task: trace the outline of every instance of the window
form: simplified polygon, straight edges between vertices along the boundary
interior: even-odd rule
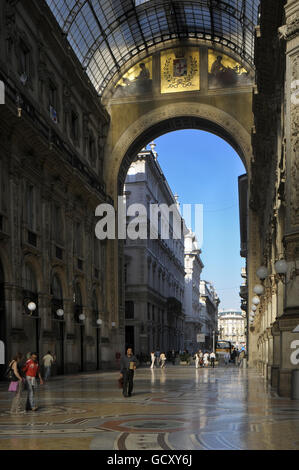
[[[88,154],[90,162],[92,166],[95,166],[96,158],[95,140],[92,134],[93,133],[89,133],[88,144]]]
[[[21,41],[19,47],[19,67],[20,75],[27,79],[30,75],[30,51],[29,49],[23,41]]]
[[[36,277],[34,272],[32,268],[29,264],[25,264],[23,268],[22,275],[22,287],[26,290],[34,293],[37,292],[37,286]]]
[[[76,222],[75,225],[74,232],[74,248],[75,254],[79,257],[83,256],[82,255],[82,231],[80,222]]]
[[[76,283],[75,287],[74,296],[74,301],[75,305],[82,308],[82,298],[81,289],[79,283]]]
[[[71,133],[71,137],[76,144],[78,142],[79,134],[79,126],[78,115],[73,110],[71,113],[71,130],[70,128]]]
[[[63,234],[63,229],[62,212],[60,207],[56,205],[55,204],[54,209],[53,228],[53,237],[55,242],[58,243],[62,244],[64,239]]]
[[[57,89],[55,85],[54,85],[52,81],[49,81],[48,95],[49,105],[49,106],[54,108],[56,111],[57,107]]]
[[[29,229],[34,230],[35,228],[35,219],[34,200],[34,189],[33,185],[28,184],[27,187],[26,195],[27,203],[27,224]]]
[[[58,300],[62,300],[63,296],[61,283],[60,280],[56,274],[55,274],[52,279],[51,288],[51,296],[52,294],[54,298]]]
[[[132,301],[126,301],[125,304],[125,318],[128,319],[134,319],[134,302]]]

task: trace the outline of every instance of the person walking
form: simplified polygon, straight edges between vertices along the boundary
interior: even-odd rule
[[[171,360],[173,365],[175,365],[176,354],[174,348],[171,353]]]
[[[127,355],[122,358],[120,363],[121,371],[121,377],[123,377],[123,393],[124,397],[132,396],[133,384],[134,372],[136,368],[137,360],[133,352],[132,348],[128,348],[127,351]]]
[[[155,353],[153,350],[151,353],[151,369],[153,369],[155,364]]]
[[[236,364],[236,362],[237,352],[235,348],[234,347],[231,353],[231,358],[230,358],[232,363]]]
[[[246,353],[245,355],[245,351],[246,350],[242,349],[239,355],[238,359],[238,363],[239,367],[242,367],[243,361],[245,357]]]
[[[212,351],[210,354],[210,360],[212,368],[216,367],[215,366],[215,362],[216,356],[214,352]]]
[[[198,369],[200,364],[200,357],[199,352],[200,351],[196,352],[195,357],[195,365],[196,369]]]
[[[52,355],[50,351],[48,351],[46,355],[42,358],[44,370],[44,381],[47,381],[49,377],[51,372],[51,368],[54,361],[54,357]]]
[[[23,369],[23,371],[25,374],[26,385],[28,392],[26,407],[26,410],[30,410],[35,411],[38,409],[35,402],[35,391],[37,384],[36,377],[39,376],[40,384],[43,385],[43,381],[40,372],[40,368],[37,359],[37,353],[31,353],[31,357],[26,363]]]
[[[199,351],[199,363],[200,367],[203,367],[203,353],[200,349]]]
[[[209,354],[210,353],[206,352],[205,353],[203,356],[204,367],[208,367],[209,363]]]
[[[156,361],[156,366],[159,367],[159,363],[160,353],[159,348],[158,348],[155,353]]]
[[[160,366],[161,368],[165,368],[166,356],[164,352],[163,351],[160,355],[160,361],[161,365]]]
[[[23,353],[18,353],[12,360],[9,365],[9,368],[11,372],[9,391],[15,393],[12,401],[10,413],[13,414],[20,414],[25,412],[25,410],[21,410],[21,404],[23,385],[23,381],[21,367],[21,362],[23,357]]]

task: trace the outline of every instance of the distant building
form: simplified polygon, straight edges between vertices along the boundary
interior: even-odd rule
[[[196,236],[191,230],[189,230],[185,235],[185,289],[184,300],[185,322],[184,340],[185,348],[190,352],[194,352],[199,349],[198,336],[201,332],[202,326],[200,315],[200,278],[201,272],[204,266],[201,260],[200,255],[201,251],[198,247]]]
[[[216,292],[212,283],[201,279],[200,284],[200,315],[202,326],[201,332],[205,339],[203,343],[203,341],[198,345],[203,349],[212,349],[213,345],[213,334],[216,338],[218,326],[218,308],[220,300]]]
[[[166,222],[162,216],[159,221],[159,237],[155,239],[139,239],[135,240],[127,239],[124,247],[125,263],[125,343],[133,347],[136,354],[146,354],[155,349],[166,352],[173,349],[180,350],[184,348],[184,313],[183,309],[185,276],[184,263],[184,240],[183,229],[180,239],[162,239],[161,230]],[[151,150],[143,149],[129,168],[125,182],[124,191],[127,207],[134,203],[143,204],[147,209],[148,215],[151,204],[165,204],[169,206],[174,205],[176,214],[180,219],[183,226],[176,199],[169,186],[158,162],[154,144],[151,144]],[[172,233],[175,228],[170,217],[170,227]]]
[[[230,341],[237,346],[241,347],[246,345],[246,316],[245,312],[232,309],[219,311],[218,320],[219,339]]]

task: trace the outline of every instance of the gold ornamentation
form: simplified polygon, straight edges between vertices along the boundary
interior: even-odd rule
[[[199,51],[195,48],[189,48],[185,50],[181,49],[168,50],[161,53],[161,93],[167,93],[185,91],[195,91],[200,89],[199,64]]]

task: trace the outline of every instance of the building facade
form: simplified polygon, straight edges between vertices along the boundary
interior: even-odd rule
[[[201,349],[205,349],[212,350],[216,340],[218,323],[218,307],[220,300],[216,292],[212,283],[201,279],[200,284],[200,315],[202,326],[201,333],[204,335],[205,341],[200,343],[199,346]]]
[[[0,106],[0,132],[1,136],[0,167],[0,335],[5,344],[6,361],[18,351],[25,353],[35,351],[41,355],[50,350],[57,356],[56,372],[63,373],[100,368],[101,364],[111,364],[111,329],[106,307],[106,245],[95,238],[94,231],[95,220],[94,212],[97,205],[107,200],[103,178],[103,152],[110,119],[74,54],[61,34],[60,29],[44,2],[35,2],[35,8],[31,10],[24,2],[3,1],[0,7],[0,78],[5,85],[5,104]]]
[[[127,209],[135,203],[143,205],[147,210],[147,214],[144,219],[150,238],[133,240],[128,237],[125,243],[124,251],[125,275],[125,343],[134,347],[135,353],[140,354],[147,354],[158,348],[160,351],[179,350],[183,348],[184,314],[183,304],[184,300],[184,235],[182,229],[180,234],[176,232],[176,226],[169,218],[170,226],[170,239],[163,238],[163,229],[167,227],[168,221],[166,215],[162,212],[158,222],[157,233],[149,230],[149,216],[151,204],[164,204],[172,207],[179,222],[178,226],[180,230],[183,223],[176,200],[163,174],[157,159],[157,154],[154,149],[154,145],[151,145],[151,150],[142,150],[130,167],[125,182],[124,192]],[[132,218],[128,217],[128,225]]]
[[[224,340],[230,341],[239,348],[246,346],[246,329],[247,323],[246,316],[245,312],[229,309],[231,310],[221,310],[218,315],[218,334],[219,339]]]
[[[197,240],[195,234],[189,229],[185,235],[185,287],[184,300],[185,320],[184,339],[185,349],[192,353],[199,349],[198,334],[200,334],[202,329],[201,317],[200,306],[201,308],[200,299],[200,278],[202,270],[204,266],[200,257],[201,250],[199,249]]]

